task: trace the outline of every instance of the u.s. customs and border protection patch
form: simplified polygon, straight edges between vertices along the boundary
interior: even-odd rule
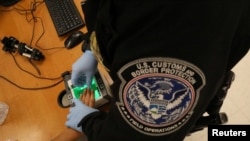
[[[121,81],[119,92],[119,100],[116,104],[121,114],[127,123],[133,128],[141,133],[153,136],[167,135],[177,130],[185,124],[189,119],[197,102],[201,88],[205,85],[205,77],[200,69],[192,64],[182,60],[171,58],[146,58],[137,60],[136,60],[127,64],[119,70],[118,75]]]

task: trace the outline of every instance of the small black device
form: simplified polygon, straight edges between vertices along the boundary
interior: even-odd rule
[[[85,34],[83,32],[79,31],[74,31],[73,33],[69,35],[69,36],[64,42],[65,47],[68,49],[72,48],[76,46],[80,43],[85,39]]]
[[[64,80],[65,88],[65,90],[61,91],[61,92],[58,97],[58,103],[60,107],[65,108],[72,106],[72,99],[75,98],[79,99],[80,97],[80,96],[87,87],[86,85],[85,85],[81,87],[74,87],[71,81],[71,76],[70,72],[66,71],[68,72],[63,73],[62,76]],[[109,102],[111,95],[108,82],[106,80],[102,74],[97,71],[97,72],[92,80],[91,87],[91,88],[94,92],[95,104],[95,108],[97,108]]]
[[[85,23],[78,10],[74,2],[74,0],[44,0],[52,20],[57,32],[58,36],[61,36],[85,25]]]
[[[40,61],[40,60],[44,60],[45,58],[45,57],[38,49],[34,48],[33,48],[22,42],[21,42],[14,37],[10,36],[11,37],[4,37],[2,41],[0,41],[4,44],[3,49],[6,52],[10,52],[10,53],[18,51],[20,55],[24,56],[33,60]]]

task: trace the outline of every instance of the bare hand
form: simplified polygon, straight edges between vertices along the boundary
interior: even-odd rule
[[[82,95],[81,93],[80,99],[83,103],[90,107],[94,107],[95,101],[94,97],[94,93],[93,90],[92,90],[88,88],[86,88],[83,93]]]

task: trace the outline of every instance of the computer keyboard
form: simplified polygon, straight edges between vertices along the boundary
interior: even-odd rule
[[[69,32],[81,27],[85,25],[85,24],[75,4],[73,0],[44,0],[50,15],[53,22],[55,28],[59,37]]]

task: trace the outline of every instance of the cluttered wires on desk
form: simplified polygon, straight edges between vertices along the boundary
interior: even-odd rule
[[[20,70],[34,77],[40,79],[51,80],[55,80],[62,79],[57,82],[51,85],[47,86],[33,88],[23,87],[10,80],[6,77],[2,75],[0,75],[0,78],[21,89],[26,90],[34,90],[47,89],[55,86],[61,83],[63,80],[61,76],[60,77],[52,78],[38,76],[22,68],[18,63],[14,55],[12,54],[17,50],[19,50],[19,52],[22,56],[24,54],[20,51],[23,51],[24,52],[26,57],[28,56],[28,58],[32,58],[33,57],[29,57],[33,54],[35,54],[35,58],[39,58],[36,60],[44,59],[42,54],[37,50],[30,47],[23,43],[18,43],[20,42],[13,37],[8,38],[6,37],[2,40],[0,40],[4,45],[3,50],[6,52],[10,53],[15,63]],[[31,59],[29,59],[30,63],[33,65],[31,61]],[[40,72],[38,68],[38,70],[37,70],[39,73],[40,76]],[[31,53],[31,54],[27,54],[27,53]],[[33,53],[34,52],[36,53]]]
[[[45,33],[45,30],[43,20],[42,18],[35,15],[35,12],[40,5],[44,4],[44,0],[39,0],[41,1],[35,0],[31,1],[30,4],[29,8],[25,8],[25,7],[21,5],[21,1],[23,1],[24,0],[20,0],[20,2],[14,5],[9,7],[6,9],[0,9],[0,12],[7,12],[14,11],[14,10],[21,15],[24,15],[26,19],[27,22],[29,23],[33,22],[32,33],[31,39],[29,43],[26,43],[30,46],[33,46],[38,48],[42,50],[47,50],[60,49],[64,49],[66,48],[62,45],[63,46],[57,46],[49,48],[43,48],[39,45],[38,44],[39,42],[42,38]],[[35,29],[37,28],[36,25],[37,24],[39,24],[40,22],[40,26],[39,26],[41,29],[42,30],[36,41],[34,41]]]
[[[20,66],[17,62],[13,55],[11,53],[11,55],[13,58],[15,62],[19,69],[20,69],[28,74],[32,75],[34,77],[39,79],[54,80],[58,80],[57,82],[54,83],[54,84],[46,86],[38,87],[25,87],[21,86],[18,84],[17,84],[11,80],[6,77],[2,75],[0,75],[0,78],[4,80],[18,88],[24,90],[38,90],[51,88],[56,86],[62,82],[63,82],[63,80],[61,76],[59,77],[53,78],[49,78],[45,77],[37,76],[34,74],[26,70],[25,70],[22,68]],[[61,79],[59,80],[57,79]]]
[[[33,22],[32,32],[32,36],[29,45],[27,45],[24,43],[23,42],[20,48],[21,48],[27,51],[30,53],[37,53],[39,53],[35,55],[40,55],[40,58],[35,58],[38,60],[42,60],[44,59],[40,51],[36,49],[35,48],[35,52],[30,52],[28,50],[34,48],[31,48],[34,38],[35,30],[36,28],[35,27],[37,23],[40,23],[40,27],[42,28],[42,32],[39,36],[37,40],[35,41],[34,46],[42,50],[62,49],[66,49],[65,48],[64,46],[61,47],[43,48],[38,45],[39,40],[42,38],[45,32],[44,26],[42,18],[39,17],[35,15],[34,11],[36,11],[37,7],[45,2],[42,0],[41,1],[33,0],[30,5],[30,8],[25,8],[19,3],[24,0],[20,0],[20,2],[14,5],[9,7],[6,9],[5,10],[1,9],[0,12],[9,12],[14,10],[20,14],[20,15],[24,15],[28,23]],[[10,80],[6,77],[2,75],[0,75],[0,79],[1,78],[6,81],[19,88],[25,90],[34,90],[47,89],[55,86],[59,84],[63,81],[62,77],[60,76],[54,78],[40,77],[41,73],[37,66],[31,61],[35,59],[30,59],[29,56],[30,55],[29,53],[27,57],[28,57],[31,64],[37,71],[39,75],[39,76],[36,75],[22,68],[18,63],[13,54],[13,52],[7,50],[10,48],[6,48],[4,49],[8,49],[4,51],[8,51],[12,57],[15,63],[18,67],[18,68],[24,72],[29,74],[36,78],[40,79],[53,80],[60,80],[55,83],[51,85],[47,86],[40,87],[34,88],[36,87],[23,87]],[[0,39],[1,42],[3,42],[3,39]],[[26,53],[24,56],[27,55]],[[15,47],[14,48],[11,49],[15,49]],[[17,50],[18,48],[18,47],[16,48]]]
[[[10,80],[4,76],[0,75],[0,79],[1,78],[13,85],[19,88],[19,89],[28,90],[38,90],[51,88],[56,86],[62,82],[63,82],[63,79],[51,85],[40,87],[24,87],[17,84]]]
[[[6,52],[14,52],[18,51],[19,54],[28,58],[32,60],[40,61],[45,59],[45,57],[42,52],[35,48],[33,48],[29,46],[25,43],[21,42],[14,37],[10,36],[12,37],[4,37],[2,41],[0,42],[2,42],[4,46],[3,45],[3,50]]]

